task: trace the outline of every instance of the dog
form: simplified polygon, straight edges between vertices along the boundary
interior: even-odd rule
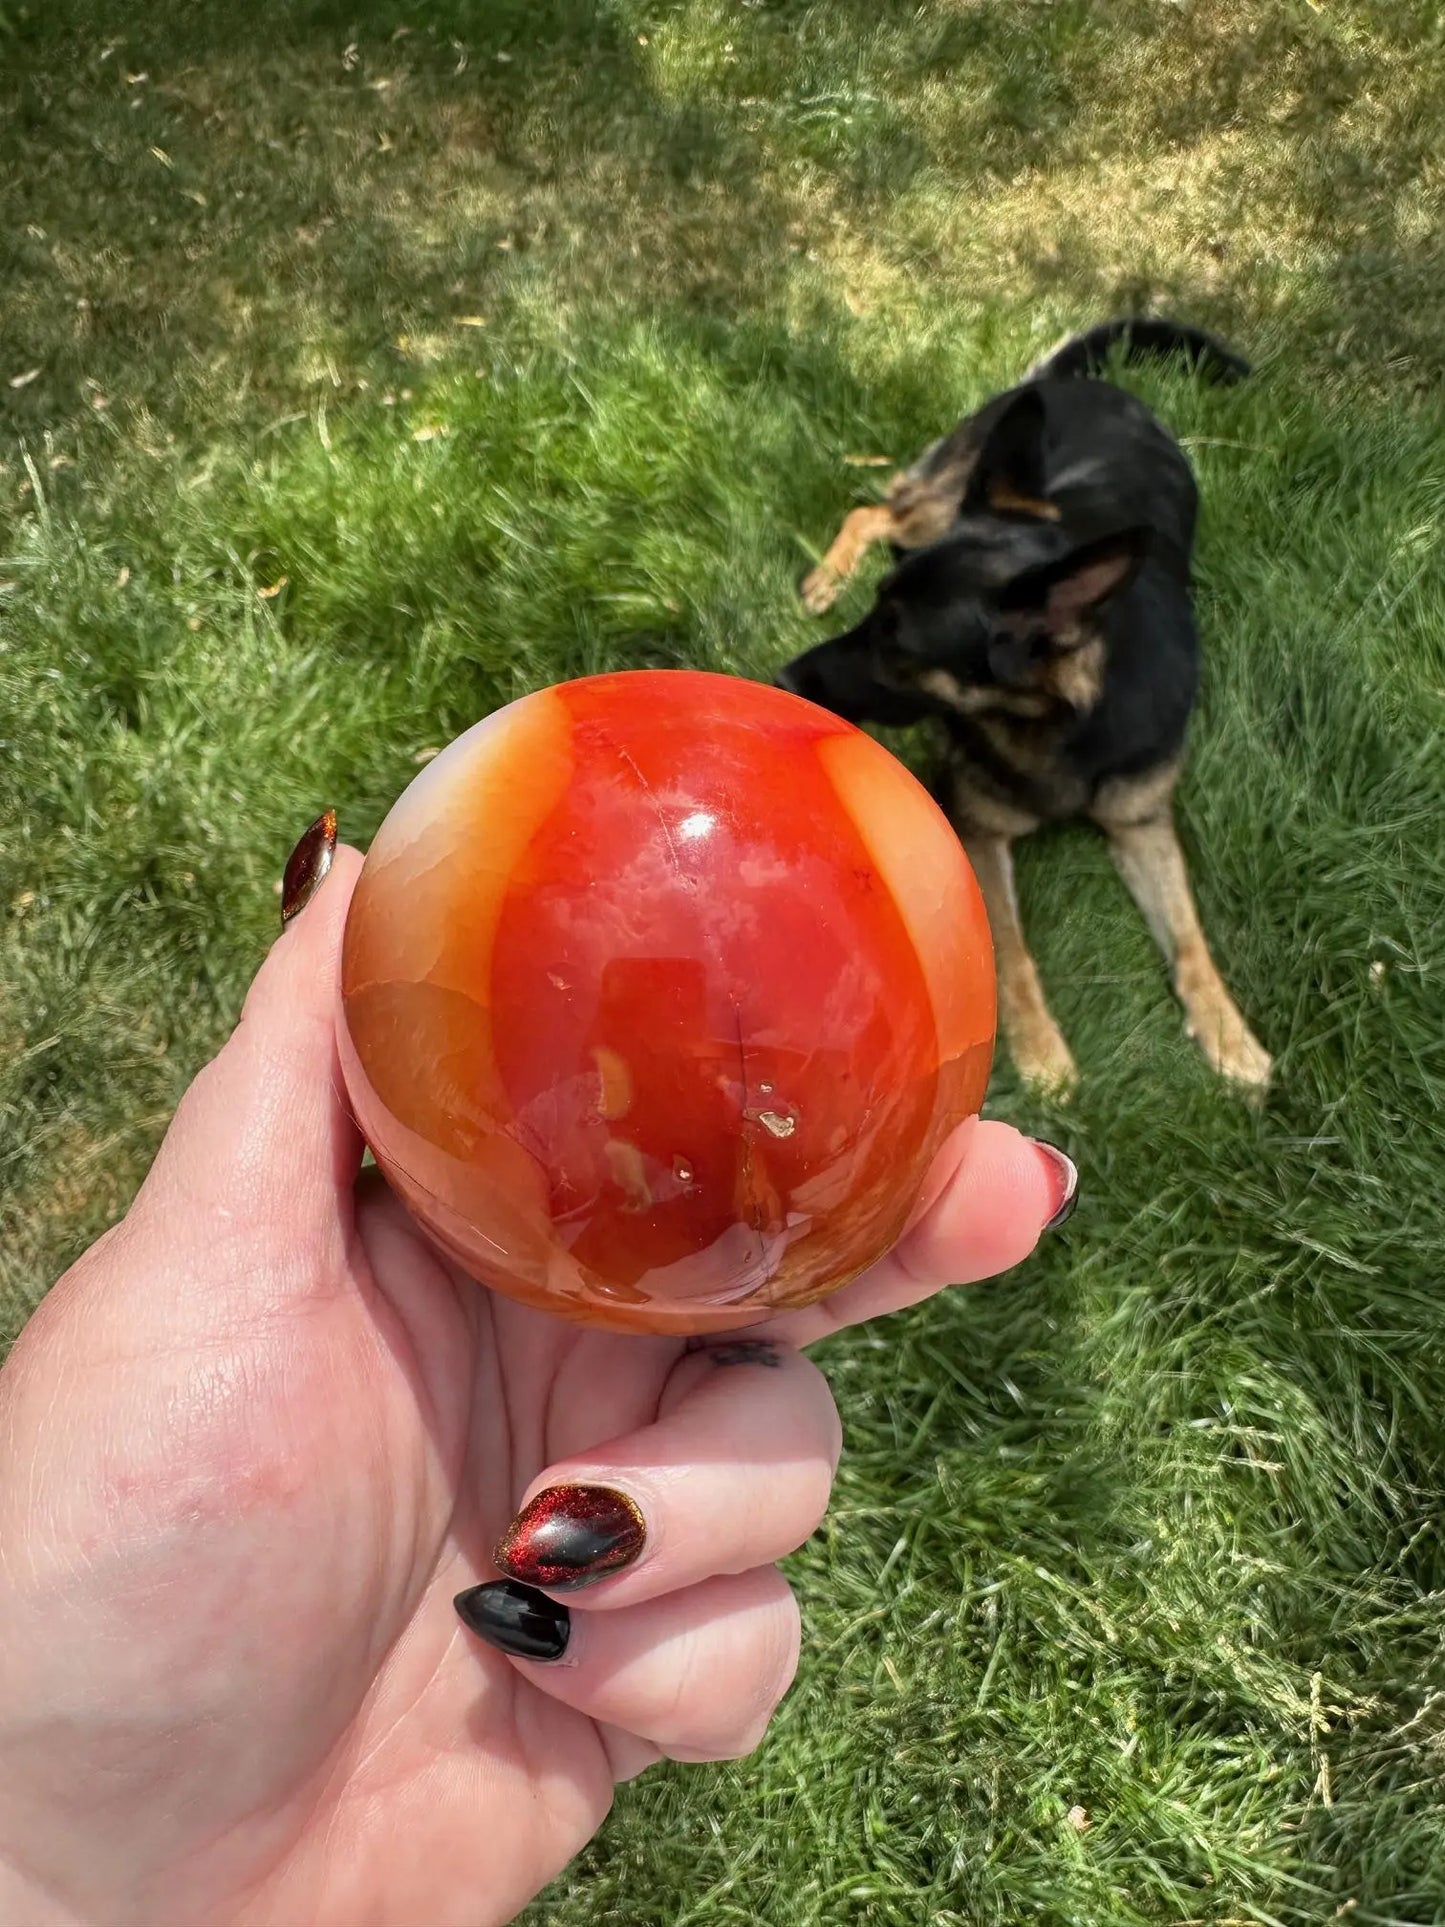
[[[1076,1065],[1048,1005],[1021,926],[1013,876],[1013,841],[1047,823],[1089,818],[1106,833],[1116,865],[1168,961],[1190,1031],[1215,1071],[1252,1093],[1268,1086],[1272,1061],[1240,1015],[1210,955],[1196,910],[1172,811],[1200,669],[1191,597],[1191,561],[1199,500],[1194,475],[1179,442],[1139,399],[1105,379],[1113,355],[1184,357],[1215,382],[1237,382],[1250,364],[1204,330],[1162,319],[1109,321],[1068,340],[894,478],[881,504],[855,508],[800,591],[812,613],[826,611],[871,544],[887,542],[896,561],[861,624],[788,662],[776,681],[853,722],[900,726],[941,718],[950,748],[937,793],[962,839],[982,889],[995,943],[1001,1024],[1015,1065],[1026,1082],[1062,1098],[1076,1084]]]

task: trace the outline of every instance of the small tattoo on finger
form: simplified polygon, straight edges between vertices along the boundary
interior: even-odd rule
[[[731,1340],[716,1344],[700,1341],[690,1344],[688,1349],[701,1352],[716,1366],[760,1366],[772,1369],[780,1369],[784,1361],[781,1347],[771,1340]]]

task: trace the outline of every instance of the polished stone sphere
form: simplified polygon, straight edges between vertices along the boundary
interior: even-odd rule
[[[597,1326],[675,1334],[737,1328],[830,1293],[879,1258],[904,1230],[943,1139],[983,1101],[996,1022],[993,958],[982,897],[956,836],[929,795],[891,754],[863,732],[788,692],[740,679],[689,671],[639,671],[590,677],[524,697],[480,722],[445,749],[404,792],[373,841],[347,918],[342,975],[341,1061],[356,1117],[383,1173],[436,1243],[473,1277],[532,1305]]]

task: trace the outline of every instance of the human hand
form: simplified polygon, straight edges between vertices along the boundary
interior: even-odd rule
[[[657,1760],[731,1758],[754,1748],[792,1678],[800,1641],[797,1607],[774,1563],[807,1539],[823,1515],[840,1447],[840,1423],[823,1377],[801,1350],[835,1330],[1015,1265],[1073,1198],[1068,1161],[997,1123],[965,1125],[935,1171],[935,1200],[889,1257],[829,1301],[707,1346],[581,1329],[481,1289],[435,1253],[363,1157],[341,1093],[333,1027],[342,925],[361,859],[343,846],[327,879],[263,964],[234,1035],[188,1091],[134,1205],[45,1298],[0,1375],[0,1915],[10,1927],[469,1927],[508,1921],[597,1831],[617,1785]],[[499,1579],[492,1551],[505,1536],[514,1574],[552,1582],[552,1598]],[[589,1585],[559,1600],[551,1557]],[[547,1494],[508,1535],[517,1505]]]

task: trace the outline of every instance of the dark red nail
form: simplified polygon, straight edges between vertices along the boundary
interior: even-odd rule
[[[455,1596],[454,1606],[466,1627],[483,1641],[509,1656],[539,1661],[554,1661],[562,1657],[569,1644],[571,1625],[568,1608],[527,1586],[505,1581],[478,1585]]]
[[[517,1515],[493,1553],[496,1566],[514,1580],[553,1591],[576,1591],[632,1564],[642,1553],[646,1536],[645,1520],[632,1499],[614,1489],[596,1485],[557,1485],[538,1494]]]
[[[331,868],[337,840],[337,818],[335,810],[327,809],[307,828],[288,859],[283,877],[281,914],[283,929],[307,905]]]
[[[1042,1228],[1046,1231],[1058,1229],[1072,1216],[1078,1201],[1079,1178],[1077,1168],[1072,1159],[1056,1147],[1041,1140],[1032,1140],[1048,1168],[1054,1203],[1054,1210]]]

